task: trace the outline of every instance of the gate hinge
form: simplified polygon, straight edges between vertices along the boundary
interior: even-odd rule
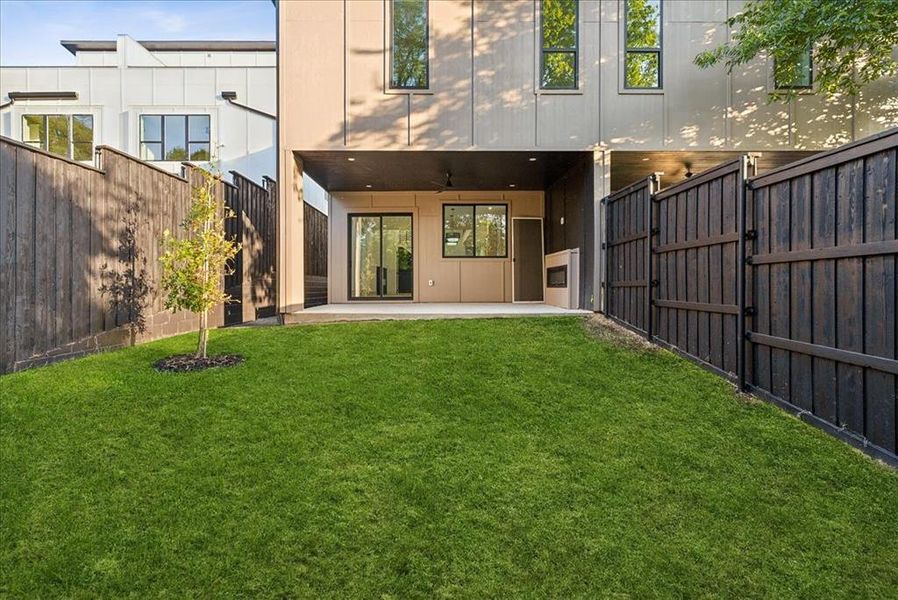
[[[745,259],[744,258],[746,264],[751,265],[753,262],[753,257],[749,255],[750,256],[746,256]]]
[[[753,229],[750,229],[745,231],[745,239],[749,240],[753,240],[757,239],[757,230]]]
[[[607,245],[604,241],[601,245],[601,247],[603,250],[607,248]]]
[[[652,235],[656,235],[660,234],[660,228],[656,227],[652,227],[654,228],[651,228],[650,233]]]
[[[658,287],[660,283],[658,279],[652,279],[650,283],[651,287]]]
[[[751,316],[755,315],[756,312],[754,307],[749,306],[744,308],[743,312],[745,316]]]

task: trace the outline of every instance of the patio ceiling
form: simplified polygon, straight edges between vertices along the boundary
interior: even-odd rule
[[[592,152],[464,151],[312,151],[294,153],[303,160],[304,171],[328,191],[368,191],[439,190],[446,178],[446,173],[450,171],[454,190],[498,190],[502,189],[543,190],[565,173],[579,161],[591,157]]]

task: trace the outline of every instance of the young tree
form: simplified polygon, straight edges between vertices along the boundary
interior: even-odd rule
[[[818,90],[830,96],[842,93],[856,95],[865,83],[898,73],[898,65],[892,56],[898,41],[898,0],[751,0],[743,11],[728,19],[727,24],[734,29],[732,41],[696,56],[694,63],[703,68],[723,63],[729,71],[752,60],[763,52],[774,60],[776,81],[797,81],[804,54],[811,50],[815,84]],[[795,90],[773,92],[772,99],[791,98]]]
[[[137,243],[138,216],[139,206],[136,201],[127,206],[119,239],[117,257],[122,269],[115,270],[104,264],[101,270],[102,283],[99,288],[101,294],[109,297],[109,307],[116,313],[123,313],[129,325],[131,347],[135,345],[137,333],[143,333],[146,329],[146,311],[150,289],[149,277],[146,268],[146,258]]]
[[[163,269],[161,286],[167,293],[165,307],[172,310],[188,310],[199,315],[200,322],[196,358],[207,358],[208,324],[208,312],[217,305],[232,299],[223,290],[223,275],[232,273],[231,261],[240,249],[240,244],[226,238],[224,219],[234,217],[234,212],[227,208],[220,211],[215,192],[217,181],[213,174],[203,171],[203,183],[192,188],[192,204],[187,217],[181,226],[187,234],[187,239],[175,239],[167,229],[164,233],[163,245],[164,253],[160,259]]]

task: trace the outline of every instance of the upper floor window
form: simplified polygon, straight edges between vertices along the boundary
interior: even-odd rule
[[[166,160],[171,161],[207,161],[211,159],[210,144],[210,115],[140,115],[140,159],[154,161]]]
[[[503,204],[444,204],[443,209],[443,254],[444,258],[479,257],[503,258],[507,256],[507,205]]]
[[[392,0],[391,21],[391,62],[390,87],[400,89],[427,89],[429,85],[428,46],[428,0]]]
[[[89,115],[32,114],[23,116],[23,141],[28,144],[60,156],[79,161],[88,161],[93,159],[93,116]]]
[[[780,71],[791,71],[791,69],[784,69],[775,60],[774,65],[774,71],[775,87],[778,89],[808,89],[812,87],[813,81],[813,77],[812,54],[810,48],[801,54],[797,62],[794,66],[794,72],[785,73]]]
[[[661,0],[625,0],[625,87],[639,89],[662,88],[662,23]]]
[[[540,87],[544,89],[576,89],[578,85],[578,0],[541,0],[541,70]]]

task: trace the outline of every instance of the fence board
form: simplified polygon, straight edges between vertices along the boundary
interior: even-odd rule
[[[17,165],[16,148],[3,145],[0,149],[0,366],[14,360],[15,346],[16,254],[16,178],[18,169]]]

